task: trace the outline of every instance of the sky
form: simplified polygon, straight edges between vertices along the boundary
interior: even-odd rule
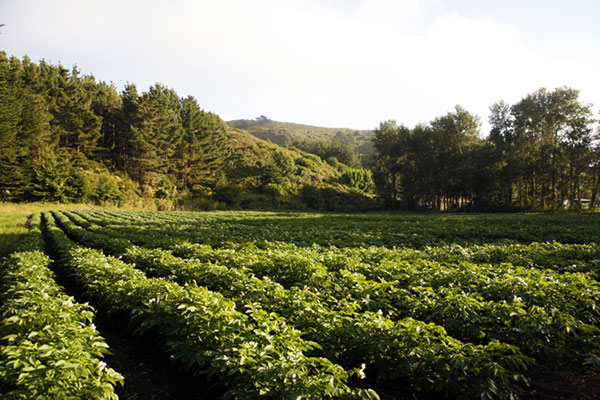
[[[26,55],[36,62],[41,60],[70,67],[77,65],[83,74],[93,74],[97,80],[113,82],[120,92],[126,83],[135,83],[141,92],[158,82],[176,90],[180,96],[194,95],[203,109],[219,114],[224,120],[256,118],[262,114],[274,120],[330,127],[373,129],[389,118],[411,127],[452,111],[457,103],[482,119],[482,135],[487,134],[490,105],[501,99],[511,104],[542,87],[553,89],[564,85],[580,90],[581,101],[594,104],[596,116],[600,108],[600,0],[183,0],[0,0],[0,49],[20,58]]]

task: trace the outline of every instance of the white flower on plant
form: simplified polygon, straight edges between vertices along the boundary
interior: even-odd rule
[[[358,378],[359,379],[365,379],[366,377],[365,373],[364,372],[366,368],[366,364],[364,363],[362,363],[360,367],[361,368],[356,368],[353,370],[353,374],[354,372]]]
[[[106,362],[102,361],[99,361],[98,368],[98,369],[100,373],[107,369],[107,365]]]

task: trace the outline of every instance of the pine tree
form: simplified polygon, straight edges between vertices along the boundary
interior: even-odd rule
[[[163,174],[172,173],[174,170],[171,159],[175,153],[175,151],[182,139],[183,133],[180,116],[180,100],[176,92],[160,84],[156,84],[141,96],[141,116],[147,128],[149,142],[154,146],[158,160],[158,167],[156,172]]]
[[[91,94],[84,89],[77,68],[73,68],[71,73],[61,65],[58,70],[54,95],[55,101],[52,111],[53,118],[51,124],[59,139],[60,146],[81,155],[81,159],[87,158],[92,159],[96,158],[97,145],[101,134],[101,117],[95,114],[91,107],[92,101]]]
[[[178,149],[179,179],[182,186],[197,192],[203,188],[212,187],[216,184],[227,164],[231,151],[227,138],[225,123],[217,115],[201,110],[197,102],[193,97],[189,96],[182,101],[181,108],[181,118],[183,130],[183,139]]]
[[[0,52],[0,199],[7,200],[14,198],[15,194],[14,178],[19,152],[18,135],[22,104],[19,95],[19,89],[11,77],[9,65],[9,61],[4,52]]]
[[[158,176],[173,172],[172,159],[176,148],[182,138],[182,130],[179,112],[179,99],[174,91],[157,83],[147,92],[138,97],[134,86],[129,87],[123,98],[127,161],[127,169],[139,183],[148,183]]]
[[[96,83],[94,77],[84,77],[83,82],[84,89],[88,92],[91,98],[91,110],[102,120],[100,131],[101,133],[99,141],[99,158],[115,166],[117,161],[113,158],[117,144],[118,127],[120,114],[122,106],[122,100],[113,84],[108,85],[104,82]]]

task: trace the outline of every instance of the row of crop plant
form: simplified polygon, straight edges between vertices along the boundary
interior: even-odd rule
[[[564,349],[569,357],[595,364],[597,360],[600,312],[596,306],[600,298],[599,284],[582,273],[566,273],[513,266],[505,263],[500,265],[466,263],[444,264],[420,258],[405,261],[406,250],[400,251],[399,257],[393,250],[368,248],[369,263],[364,255],[347,249],[331,249],[299,248],[293,245],[275,244],[265,249],[247,246],[233,250],[225,249],[214,249],[207,245],[185,244],[174,246],[175,253],[195,259],[186,261],[170,261],[170,266],[161,270],[161,275],[178,274],[180,279],[190,281],[203,273],[199,271],[219,268],[211,264],[203,267],[202,262],[215,263],[232,268],[239,274],[242,268],[259,276],[266,276],[286,287],[293,285],[308,287],[320,295],[351,300],[365,310],[378,310],[395,320],[406,316],[444,326],[452,336],[469,342],[486,343],[493,339],[517,345],[528,354],[538,356],[555,348]],[[160,262],[174,258],[171,254],[159,249],[154,251],[152,263],[141,259],[144,250],[138,248],[136,256],[128,255],[130,259],[156,273]],[[70,229],[89,239],[98,235],[102,241],[103,234],[86,231],[69,222]]]
[[[543,243],[555,241],[566,244],[600,243],[600,214],[441,214],[335,214],[226,212],[198,213],[177,212],[173,213],[114,211],[99,210],[88,213],[109,221],[109,226],[117,231],[133,226],[145,232],[151,231],[166,236],[184,234],[191,240],[219,246],[222,242],[241,242],[281,241],[306,246],[314,243],[322,245],[334,245],[338,247],[358,247],[377,246],[423,248],[429,246],[442,246],[451,244],[463,246],[498,244],[527,244],[535,242]]]
[[[30,221],[30,231],[20,244],[17,250],[3,261],[0,277],[0,307],[2,319],[0,323],[0,394],[3,399],[116,399],[113,386],[123,383],[123,377],[101,360],[108,347],[95,328],[93,321],[94,313],[90,306],[78,303],[71,297],[65,294],[62,288],[56,283],[54,274],[49,267],[52,260],[43,252],[43,240],[41,235],[39,214],[34,214]]]
[[[144,273],[118,259],[104,256],[100,251],[76,246],[54,222],[54,218],[49,213],[46,217],[52,245],[61,258],[65,270],[78,284],[88,296],[109,312],[128,316],[141,331],[152,331],[162,336],[171,356],[199,374],[204,374],[214,378],[227,388],[227,397],[241,399],[269,398],[273,399],[292,398],[324,399],[329,398],[377,398],[377,393],[368,389],[351,389],[347,384],[349,373],[339,366],[322,357],[312,357],[305,355],[316,345],[303,339],[298,331],[288,325],[278,316],[248,305],[244,310],[239,310],[234,302],[218,293],[196,285],[182,286],[167,280],[147,277]]]
[[[442,248],[390,249],[384,247],[342,248],[319,246],[301,247],[291,243],[265,241],[240,243],[222,242],[216,247],[193,243],[197,235],[188,232],[200,223],[189,216],[172,218],[170,213],[144,220],[139,214],[116,212],[66,213],[44,214],[50,245],[60,257],[58,265],[87,295],[93,303],[112,313],[127,316],[138,329],[160,335],[172,356],[196,373],[211,375],[225,387],[230,398],[279,398],[298,396],[305,398],[377,398],[375,391],[351,387],[362,386],[356,378],[367,376],[367,384],[383,390],[403,388],[418,396],[509,398],[516,395],[530,362],[558,354],[565,359],[598,367],[598,284],[593,278],[593,268],[583,273],[562,273],[546,269],[544,264],[531,268],[488,262],[512,256],[502,246],[519,246],[521,259],[534,249],[515,244],[460,247],[447,246],[448,256]],[[74,367],[83,383],[91,377],[104,376],[89,398],[114,398],[113,386],[123,379],[99,360],[106,347],[96,331],[96,347],[89,350],[96,375],[86,375],[85,367]],[[535,263],[585,259],[587,267],[595,265],[596,245],[564,245],[556,243],[539,246],[547,251]],[[21,371],[17,384],[3,377],[3,392],[13,390],[13,398],[35,398],[24,394],[26,378],[41,372],[55,374],[78,364],[63,362]],[[20,259],[21,251],[8,258],[1,281],[13,287],[9,264],[39,264],[50,273],[48,280],[58,288],[48,267],[50,260],[41,253]],[[91,307],[64,300],[61,308],[80,307],[80,328],[93,329]],[[22,246],[41,249],[44,243],[35,227]],[[12,346],[15,359],[22,357],[27,341]],[[80,245],[91,246],[124,259],[119,260]],[[37,337],[35,328],[24,327],[25,336]],[[152,235],[166,228],[171,233],[165,238]],[[36,283],[36,278],[21,274],[23,281]],[[10,321],[1,325],[15,329]],[[47,276],[34,269],[36,277]],[[12,304],[3,298],[2,307]]]
[[[406,318],[394,322],[377,312],[359,312],[358,302],[352,302],[306,288],[295,287],[291,290],[268,278],[258,279],[250,270],[239,266],[230,268],[172,256],[168,251],[158,249],[150,250],[133,246],[122,254],[124,258],[153,276],[172,278],[181,284],[193,283],[221,293],[241,307],[254,304],[269,312],[275,312],[313,341],[318,342],[321,354],[349,369],[360,369],[362,364],[372,372],[378,384],[389,385],[391,381],[402,382],[414,392],[424,391],[442,393],[446,395],[482,395],[496,389],[499,393],[510,393],[515,381],[524,381],[522,373],[531,361],[515,347],[495,341],[479,346],[461,342],[447,335],[441,327]],[[57,213],[56,217],[67,232],[88,245],[97,246],[108,239],[104,234],[87,231],[74,223],[91,226],[72,215],[70,220],[65,214]],[[308,271],[295,270],[296,275],[308,277],[315,273],[307,262],[299,264]],[[278,275],[277,281],[284,280]]]

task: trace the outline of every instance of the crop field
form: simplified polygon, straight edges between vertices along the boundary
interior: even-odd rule
[[[223,212],[203,213],[96,210],[38,212],[29,219],[29,231],[15,252],[4,259],[0,275],[1,346],[0,359],[0,392],[3,399],[50,398],[113,399],[117,398],[278,399],[432,399],[595,398],[600,392],[600,214],[495,214],[489,215],[427,214],[338,214]],[[133,367],[122,360],[129,341],[155,348],[154,362],[176,372],[191,389],[183,396],[163,387],[152,393],[151,382],[138,381],[137,366],[151,364],[134,353]]]

